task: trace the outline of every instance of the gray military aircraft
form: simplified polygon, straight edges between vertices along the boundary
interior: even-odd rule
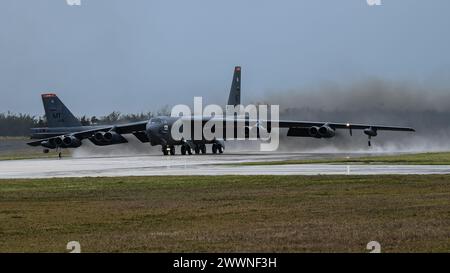
[[[39,145],[34,142],[28,143],[30,146],[41,146],[45,148],[43,153],[48,153],[49,149],[68,148],[75,148],[81,146],[81,140],[71,139],[60,136],[68,136],[78,132],[90,130],[96,131],[98,129],[102,129],[106,126],[82,126],[81,122],[77,119],[58,97],[56,94],[48,93],[41,95],[48,125],[48,127],[42,128],[30,128],[31,132],[30,139],[41,139]],[[105,141],[104,138],[108,139],[112,135],[108,134],[94,134],[94,136],[89,139],[97,145],[105,145],[109,141]],[[127,143],[126,139],[122,137],[115,141],[118,143]]]
[[[225,128],[227,124],[240,121],[248,125],[251,120],[245,117],[233,116],[200,117],[202,126],[212,119],[223,121],[224,138],[208,140],[203,137],[197,140],[173,139],[171,132],[172,126],[180,119],[190,119],[195,122],[199,119],[193,116],[189,117],[158,116],[145,121],[116,125],[94,126],[81,126],[80,122],[64,105],[55,94],[43,94],[42,98],[48,122],[48,128],[36,128],[32,129],[31,139],[40,139],[27,144],[33,146],[43,146],[48,153],[48,149],[77,148],[81,146],[84,139],[88,139],[96,145],[105,146],[129,142],[123,135],[131,134],[144,143],[149,143],[153,146],[161,144],[163,155],[175,155],[175,146],[181,146],[181,154],[192,154],[192,150],[197,154],[207,153],[206,144],[212,144],[212,154],[223,153],[226,139],[236,139],[235,135],[227,137]],[[383,126],[378,125],[311,121],[273,120],[265,120],[266,127],[260,126],[260,121],[256,121],[257,130],[265,130],[270,132],[273,123],[280,128],[288,128],[287,136],[296,137],[331,138],[335,136],[335,131],[341,129],[347,129],[352,136],[352,130],[362,130],[369,138],[368,144],[371,145],[371,138],[377,136],[378,131],[416,131],[407,127]],[[234,106],[241,104],[241,67],[237,66],[235,68],[227,105]],[[246,127],[245,136],[248,136],[248,128]]]

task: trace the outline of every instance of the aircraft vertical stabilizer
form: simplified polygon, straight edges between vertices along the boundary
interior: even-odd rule
[[[80,122],[70,111],[63,103],[55,94],[42,94],[42,99],[48,125],[48,127],[74,127],[81,126]]]
[[[236,66],[234,72],[232,83],[229,96],[227,105],[230,105],[235,106],[241,104],[241,68],[240,66]]]

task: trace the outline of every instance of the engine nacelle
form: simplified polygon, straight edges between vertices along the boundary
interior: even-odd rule
[[[53,141],[55,145],[59,147],[63,146],[64,142],[63,143],[63,139],[62,137],[58,137],[53,140]]]
[[[328,126],[326,125],[322,125],[318,130],[319,135],[324,138],[330,138],[335,136],[335,130]]]
[[[308,131],[309,135],[312,137],[319,138],[321,137],[319,133],[319,127],[315,126],[313,126],[309,128]]]
[[[96,132],[94,135],[94,139],[99,142],[105,141],[104,140],[104,133],[102,132]]]
[[[120,134],[112,130],[111,130],[107,132],[103,132],[99,131],[94,134],[90,139],[95,145],[103,146],[116,144],[125,143],[128,141]]]
[[[47,140],[46,141],[42,141],[41,143],[41,147],[42,146],[49,149],[54,149],[58,147],[52,142]]]
[[[367,136],[373,137],[377,136],[377,130],[371,127],[363,130],[364,134],[369,135]]]
[[[119,134],[115,132],[111,131],[104,133],[103,136],[104,141],[108,142],[109,143],[121,143],[123,137]]]
[[[75,148],[80,147],[82,143],[81,142],[79,139],[73,136],[67,136],[63,138],[63,143],[65,147],[71,148]]]

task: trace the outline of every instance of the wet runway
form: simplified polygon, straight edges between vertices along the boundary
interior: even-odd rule
[[[16,160],[6,161],[0,161],[0,179],[19,178],[79,177],[122,176],[174,175],[322,175],[341,174],[364,175],[389,174],[441,174],[450,173],[450,166],[428,165],[353,165],[319,164],[275,165],[257,165],[249,166],[237,165],[233,163],[265,161],[273,161],[293,159],[315,159],[335,157],[354,157],[363,156],[367,154],[320,154],[314,153],[310,154],[298,153],[270,153],[266,154],[258,153],[234,153],[234,154],[186,156],[162,156],[158,155],[140,156],[98,157],[51,159]]]

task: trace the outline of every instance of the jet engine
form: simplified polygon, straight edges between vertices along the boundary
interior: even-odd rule
[[[94,135],[94,139],[99,142],[105,141],[104,140],[104,132],[96,132]]]
[[[319,127],[315,126],[313,126],[309,128],[308,131],[308,132],[311,137],[319,138],[322,136],[319,133]]]
[[[82,143],[81,142],[79,139],[73,136],[65,136],[62,141],[64,145],[64,147],[71,148],[75,148],[80,147]]]
[[[322,125],[318,130],[318,134],[323,138],[330,138],[335,136],[335,130],[330,127],[327,125]]]
[[[112,130],[111,130],[107,132],[102,132],[100,131],[95,133],[90,139],[95,145],[102,146],[117,144],[124,143],[128,142],[122,135]]]
[[[58,137],[53,140],[53,141],[55,145],[59,147],[63,146],[63,139],[62,137]]]
[[[104,141],[108,142],[109,143],[121,143],[123,137],[119,134],[115,132],[111,131],[104,133],[103,136]]]
[[[42,146],[49,149],[55,149],[56,147],[55,143],[54,143],[51,141],[46,140],[41,142],[41,146]]]

